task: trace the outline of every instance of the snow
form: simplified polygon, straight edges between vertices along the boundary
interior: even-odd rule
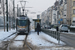
[[[22,48],[24,43],[22,42],[24,41],[15,41],[9,46],[12,47],[17,47]]]
[[[71,28],[75,28],[75,26],[70,26]]]
[[[43,32],[40,32],[38,36],[36,31],[35,33],[34,30],[33,30],[30,35],[29,35],[27,39],[29,39],[26,41],[30,42],[35,46],[56,46],[54,43],[58,44],[58,41],[52,37],[48,35]],[[61,41],[60,40],[60,45],[65,45],[65,43]]]
[[[11,43],[10,47],[17,47],[22,48],[24,43],[23,39],[24,41],[26,36],[27,35],[18,35],[13,42],[14,43]]]
[[[25,39],[25,35],[19,35],[14,39],[17,40],[24,40]]]
[[[56,29],[54,28],[52,28],[47,30],[56,31]]]
[[[60,40],[60,45],[58,45],[58,40],[57,40],[52,37],[48,35],[43,32],[40,32],[38,36],[36,31],[35,33],[34,30],[35,29],[33,29],[28,36],[27,41],[28,43],[29,41],[32,45],[36,46],[40,46],[38,47],[43,46],[60,46],[65,45],[65,43],[61,41]],[[0,38],[1,36],[0,40],[1,40],[15,32],[15,30],[10,30],[12,31],[6,32],[1,31],[0,34]],[[24,42],[22,41],[14,41],[11,46],[16,47],[23,47]],[[14,39],[17,40],[24,40],[25,39],[25,35],[19,35]],[[14,37],[16,35],[12,35],[14,36],[8,39],[10,39]]]
[[[0,42],[2,40],[13,33],[17,31],[16,30],[12,30],[12,29],[8,32],[4,31],[6,32],[3,31],[0,31]],[[12,37],[11,36],[11,38],[12,38]]]

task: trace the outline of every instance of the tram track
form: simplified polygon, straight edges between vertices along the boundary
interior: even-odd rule
[[[17,36],[16,32],[15,32],[10,35],[4,38],[1,43],[2,43],[2,48],[1,46],[0,50],[5,50],[9,47],[8,46]],[[14,37],[11,39],[9,39],[10,37],[14,35],[15,34],[16,34],[15,37]]]
[[[27,47],[26,46],[30,49],[28,50],[32,50],[32,48],[28,45],[27,40],[28,35],[26,35],[26,38],[25,38],[23,47]]]
[[[28,34],[27,36],[26,34],[24,39],[16,40],[18,36],[22,36],[15,33],[17,35],[15,37],[9,40],[1,42],[3,43],[2,49],[1,47],[0,50],[20,50],[18,49],[23,50],[32,50],[32,48],[28,45],[27,40]],[[11,46],[15,44],[15,42],[22,42],[23,44],[23,46],[21,47],[17,47]],[[4,40],[5,40],[12,36],[12,35],[9,36],[3,39]],[[17,43],[17,45],[18,45],[18,44]]]

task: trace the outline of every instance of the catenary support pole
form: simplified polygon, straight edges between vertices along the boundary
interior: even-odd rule
[[[13,28],[15,28],[15,1],[13,0]]]
[[[7,19],[6,17],[7,21],[7,33],[8,31],[8,0],[6,0],[6,15]]]

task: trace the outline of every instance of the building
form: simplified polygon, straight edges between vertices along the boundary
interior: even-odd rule
[[[72,7],[71,5],[72,9],[71,7],[71,14],[72,12],[71,17],[71,25],[74,25],[75,27],[75,0],[70,1],[72,2]]]
[[[46,9],[43,13],[42,11],[41,18],[41,25],[44,27],[46,25],[47,15],[46,16],[47,12]]]
[[[43,27],[48,26],[50,26],[52,22],[52,7],[49,7],[48,9],[43,12],[42,11],[41,18],[41,24]]]
[[[58,11],[57,7],[58,9],[58,1],[56,1],[54,5],[54,6],[49,7],[48,9],[43,12],[42,11],[41,17],[41,21],[42,25],[46,26],[50,26],[52,24],[57,24],[58,22],[57,16],[58,18],[57,14],[58,15],[57,13]]]
[[[72,0],[67,0],[67,24],[71,25],[71,21],[72,11]]]
[[[59,0],[59,7],[60,19],[59,18],[60,24],[67,24],[67,0]]]
[[[58,13],[59,9],[58,8],[59,2],[56,0],[56,2],[54,4],[52,11],[53,11],[52,14],[52,24],[58,24],[58,16],[59,14]]]
[[[73,24],[73,21],[75,24],[75,0],[56,0],[56,3],[55,1],[54,6],[50,7],[45,11],[43,12],[41,18],[42,16],[42,20],[41,20],[43,24],[44,26],[44,24],[49,25],[49,23],[54,24],[69,24],[69,25]]]

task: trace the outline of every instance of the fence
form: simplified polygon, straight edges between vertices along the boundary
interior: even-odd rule
[[[46,29],[42,29],[40,30],[47,34],[58,40],[58,45],[60,42],[60,32],[49,30]]]

